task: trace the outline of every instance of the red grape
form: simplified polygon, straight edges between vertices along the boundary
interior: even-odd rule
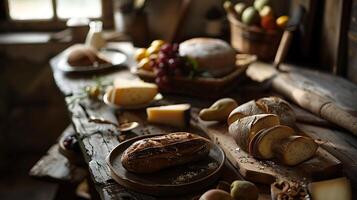
[[[169,59],[168,63],[169,69],[174,70],[179,67],[179,60],[176,56],[176,58],[173,58]]]
[[[168,43],[164,44],[160,49],[160,51],[167,55],[170,55],[173,49],[172,50],[172,45]]]
[[[157,85],[161,88],[167,89],[168,87],[169,89],[169,78],[166,76],[160,76],[156,77],[155,81]]]

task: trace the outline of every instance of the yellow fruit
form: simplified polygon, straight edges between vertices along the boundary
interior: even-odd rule
[[[146,57],[147,58],[143,58],[138,64],[138,68],[140,69],[149,70],[147,71],[152,71],[153,69],[152,65],[151,67],[150,59]]]
[[[137,50],[136,51],[134,55],[135,60],[138,62],[142,60],[142,59],[146,57],[147,53],[147,49],[145,48],[141,48]]]
[[[158,45],[154,46],[150,46],[147,50],[146,55],[149,56],[153,54],[157,54],[159,51],[160,50],[160,46],[156,46]]]
[[[164,44],[166,43],[162,40],[156,40],[152,41],[152,42],[150,46],[156,46],[160,47]]]
[[[277,18],[276,23],[279,28],[284,29],[286,26],[288,22],[289,18],[290,17],[283,15],[285,16],[279,16],[281,17]]]

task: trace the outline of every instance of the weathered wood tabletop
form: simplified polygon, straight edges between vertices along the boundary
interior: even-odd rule
[[[114,125],[93,123],[88,120],[91,117],[100,117],[119,124],[118,120],[136,116],[130,111],[124,111],[116,112],[100,101],[76,98],[76,96],[80,96],[85,86],[94,85],[93,74],[67,74],[61,71],[56,68],[56,63],[52,58],[51,65],[55,81],[61,91],[65,96],[69,112],[78,137],[80,138],[80,144],[83,155],[88,166],[92,179],[101,199],[161,199],[159,198],[142,194],[129,190],[118,184],[111,178],[109,170],[105,160],[110,151],[120,143],[118,136],[119,132]],[[315,138],[320,138],[327,142],[324,145],[328,151],[337,157],[343,163],[346,176],[351,180],[354,192],[356,190],[357,180],[357,137],[343,130],[320,127],[313,125],[301,124],[301,127],[309,131],[310,135]],[[249,85],[245,87],[239,88],[231,95],[236,99],[242,102],[254,98],[265,95],[267,91],[258,89],[253,95],[246,91],[252,91],[255,85]],[[128,79],[134,79],[136,78],[127,68],[121,67],[117,67],[119,69],[106,71],[95,75],[109,81],[116,77],[120,76]],[[140,135],[157,133],[161,133],[163,129],[157,126],[148,124],[144,122],[139,128],[133,130],[133,135]],[[167,101],[184,102],[190,102],[195,107],[201,107],[209,105],[212,101],[175,96],[170,98],[170,95]],[[133,62],[132,57],[132,53],[134,49],[131,43],[110,43],[109,46],[119,49],[128,55],[127,66],[132,66]],[[231,167],[230,163],[226,164],[227,170],[224,170],[221,180],[230,181],[241,177]],[[186,196],[169,199],[189,199],[200,193]],[[262,195],[259,199],[269,199],[268,195]]]

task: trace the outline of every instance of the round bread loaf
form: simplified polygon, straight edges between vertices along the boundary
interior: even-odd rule
[[[207,38],[195,38],[187,40],[181,43],[179,47],[179,52],[181,56],[187,56],[197,60],[199,69],[208,71],[213,77],[220,77],[225,75],[229,73],[235,69],[235,52],[233,48],[229,44],[224,41],[219,39]]]
[[[67,59],[68,64],[75,67],[88,66],[103,64],[108,63],[110,62],[104,58],[98,51],[93,48],[82,45],[76,45],[70,48],[70,52],[68,56],[68,61]]]

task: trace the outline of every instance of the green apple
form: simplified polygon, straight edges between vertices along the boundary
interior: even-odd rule
[[[242,14],[241,19],[242,22],[247,25],[251,25],[256,24],[260,22],[260,17],[258,11],[253,7],[249,7],[245,9]]]
[[[231,189],[230,193],[232,197],[236,200],[257,200],[259,195],[259,191],[257,187],[252,183],[248,181],[239,180],[235,180],[231,185]]]
[[[242,14],[245,8],[247,7],[245,3],[241,2],[242,3],[238,3],[234,5],[234,8],[235,12],[239,15],[237,16],[242,16]]]
[[[263,9],[264,6],[269,5],[270,5],[270,0],[255,0],[254,2],[254,6],[258,11],[259,9],[259,11]]]
[[[259,12],[260,16],[263,17],[269,16],[273,16],[273,9],[269,6],[267,5],[263,7]]]

